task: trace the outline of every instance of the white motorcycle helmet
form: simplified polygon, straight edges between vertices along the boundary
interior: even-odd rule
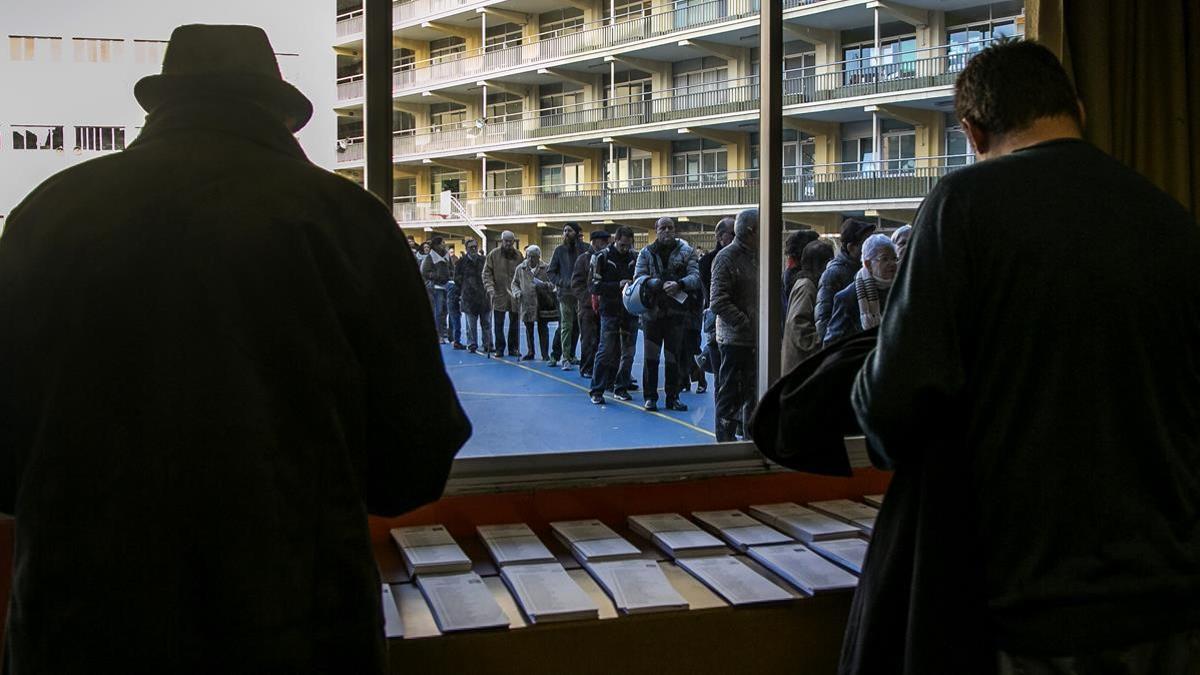
[[[644,294],[647,289],[647,283],[651,277],[645,275],[637,277],[623,289],[622,298],[625,309],[630,313],[636,316],[640,316],[647,311],[648,307]]]

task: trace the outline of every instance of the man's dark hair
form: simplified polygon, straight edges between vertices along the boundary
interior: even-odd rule
[[[809,229],[805,229],[791,233],[787,238],[785,242],[785,255],[797,261],[801,260],[801,255],[807,244],[817,240],[820,237],[816,231]]]
[[[627,237],[631,239],[634,237],[634,233],[631,227],[626,225],[621,225],[623,226],[618,227],[615,233],[615,238]]]
[[[1005,40],[988,47],[973,57],[958,78],[955,88],[955,113],[958,118],[987,133],[1001,135],[1027,128],[1038,118],[1068,116],[1083,128],[1076,91],[1062,65],[1051,51],[1042,45],[1031,41]]]
[[[731,233],[734,231],[735,219],[727,216],[721,219],[717,224],[715,230],[715,234],[718,236],[724,233]]]
[[[434,236],[430,241],[430,245],[434,247],[441,246],[444,242],[443,237],[439,236]]]

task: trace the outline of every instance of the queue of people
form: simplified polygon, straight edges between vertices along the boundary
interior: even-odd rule
[[[627,403],[640,388],[632,374],[638,337],[642,339],[642,407],[648,411],[686,412],[683,392],[706,393],[708,372],[714,376],[716,415],[714,432],[720,442],[742,439],[757,396],[758,266],[758,212],[752,209],[717,222],[713,251],[700,251],[678,235],[675,221],[667,216],[656,221],[654,241],[637,251],[631,227],[593,231],[585,244],[579,224],[565,223],[562,242],[546,257],[536,244],[518,250],[516,234],[503,231],[498,246],[484,256],[475,240],[466,238],[462,258],[438,236],[420,245],[410,236],[409,243],[424,279],[441,341],[457,349],[544,363],[590,380],[589,398],[596,406],[605,404],[607,395]],[[851,218],[843,222],[839,246],[808,229],[792,233],[785,242],[785,266],[780,298],[784,320],[782,358],[784,373],[827,344],[878,325],[911,230],[907,225],[888,236],[878,233],[874,224]],[[660,380],[666,401],[659,405]]]

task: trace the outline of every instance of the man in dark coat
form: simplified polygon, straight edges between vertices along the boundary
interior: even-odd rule
[[[659,355],[664,359],[664,389],[666,397],[665,408],[675,411],[686,411],[688,407],[679,400],[681,385],[680,368],[687,368],[680,358],[684,353],[684,333],[688,323],[686,296],[701,293],[697,259],[690,245],[675,237],[675,223],[670,217],[662,217],[656,223],[656,240],[639,252],[635,266],[635,277],[647,276],[645,293],[650,299],[650,304],[641,317],[643,333],[643,352],[644,408],[649,411],[657,411]],[[678,295],[684,295],[684,304],[675,300]]]
[[[596,230],[591,233],[591,248],[582,253],[575,261],[571,281],[571,291],[576,296],[580,329],[580,377],[592,378],[595,357],[599,344],[599,316],[592,303],[591,282],[591,264],[593,256],[605,248],[611,236],[606,230]]]
[[[478,251],[478,244],[470,237],[464,241],[465,254],[458,261],[454,271],[454,282],[459,291],[461,308],[466,320],[467,349],[472,353],[476,352],[480,345],[478,341],[477,328],[482,334],[482,345],[484,353],[490,353],[493,348],[490,305],[483,283],[482,273],[485,259]]]
[[[705,308],[703,313],[702,326],[705,342],[703,353],[704,368],[715,375],[719,372],[720,354],[716,341],[715,328],[716,324],[715,316],[710,310],[712,269],[717,254],[734,240],[734,217],[725,217],[720,220],[715,228],[715,247],[699,259],[699,274],[704,295],[703,300]]]
[[[559,308],[559,322],[554,337],[553,359],[556,366],[561,360],[561,369],[566,370],[579,363],[574,354],[575,344],[580,335],[578,300],[570,288],[575,262],[589,247],[580,240],[581,227],[576,222],[567,222],[563,229],[563,242],[556,247],[549,262],[548,275],[555,287]]]
[[[1200,673],[1200,297],[1200,232],[1190,214],[1150,182],[1081,139],[1082,111],[1068,76],[1050,51],[1024,40],[990,47],[973,58],[956,83],[956,113],[981,161],[944,177],[922,204],[882,322],[877,348],[867,359],[853,390],[853,404],[878,464],[906,474],[904,512],[892,511],[893,492],[886,497],[856,597],[843,653],[843,673]],[[876,549],[881,534],[908,518],[915,545]],[[1129,255],[1129,224],[1137,223],[1138,245],[1153,256]]]
[[[833,311],[834,296],[852,282],[856,273],[861,269],[861,245],[875,229],[875,225],[848,217],[842,224],[839,249],[834,259],[830,261],[822,274],[818,285],[817,300],[814,312],[817,333],[824,341],[834,341],[826,337]]]
[[[280,79],[271,46],[261,29],[245,26],[184,26],[174,31],[160,75],[142,79],[134,91],[149,113],[144,130],[127,150],[61,172],[38,187],[14,210],[0,241],[0,376],[0,511],[16,515],[15,575],[5,654],[11,675],[99,672],[242,673],[384,673],[380,580],[372,554],[366,514],[395,515],[440,497],[454,454],[471,432],[442,364],[425,292],[411,253],[387,206],[344,179],[311,165],[292,135],[312,114],[308,100]]]
[[[452,270],[449,256],[442,237],[436,235],[430,242],[430,253],[422,259],[420,269],[430,293],[432,303],[434,319],[439,336],[443,340],[449,340],[452,336],[448,321],[448,283],[452,277]]]
[[[712,294],[710,307],[716,318],[716,339],[721,356],[715,395],[715,434],[718,442],[735,441],[738,427],[745,430],[757,396],[757,362],[755,356],[758,318],[758,209],[749,209],[739,213],[735,225],[735,241],[718,253],[712,269]]]
[[[633,230],[627,226],[620,226],[612,243],[593,257],[591,292],[598,297],[600,324],[600,343],[595,362],[589,395],[593,404],[605,404],[603,393],[610,386],[614,387],[614,397],[623,401],[631,400],[628,387],[629,383],[624,367],[626,340],[634,340],[637,333],[637,317],[629,313],[624,306],[621,295],[625,286],[633,281],[636,256],[633,252]]]

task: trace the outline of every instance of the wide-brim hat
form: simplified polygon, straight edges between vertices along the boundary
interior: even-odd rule
[[[161,74],[147,76],[138,81],[134,88],[135,98],[148,113],[163,103],[176,98],[237,98],[249,100],[281,114],[293,132],[299,131],[311,118],[313,111],[312,103],[297,89],[282,78],[273,49],[265,32],[260,27],[241,25],[208,25],[195,24],[175,27],[166,50]]]

